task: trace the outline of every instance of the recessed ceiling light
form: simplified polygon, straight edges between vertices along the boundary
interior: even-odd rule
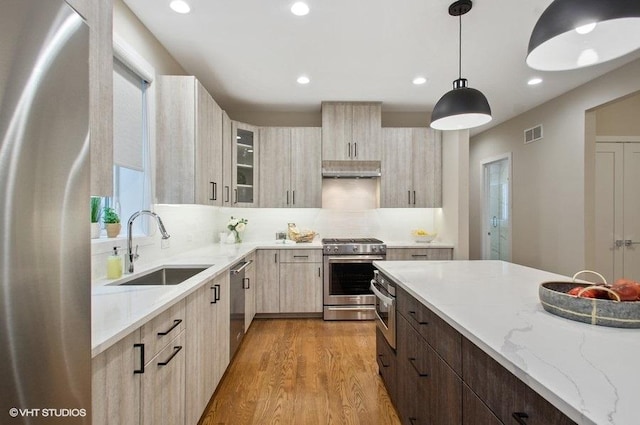
[[[526,83],[529,85],[537,85],[543,82],[542,78],[536,77],[533,78],[532,78]]]
[[[188,14],[191,10],[191,9],[189,5],[186,1],[182,0],[173,0],[169,5],[171,9],[177,13],[184,14]]]
[[[427,81],[428,80],[424,77],[417,77],[413,79],[413,84],[416,85],[421,85],[426,83]]]
[[[305,85],[309,83],[310,81],[309,77],[303,75],[299,77],[298,76],[297,81],[296,79],[297,83],[302,84],[300,85]]]
[[[291,7],[291,11],[294,15],[301,16],[307,15],[309,12],[309,7],[306,3],[302,2],[295,2]]]

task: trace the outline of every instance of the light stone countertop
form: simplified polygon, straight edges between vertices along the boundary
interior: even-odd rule
[[[92,290],[92,357],[96,356],[151,319],[194,292],[209,280],[223,273],[227,273],[230,266],[257,249],[322,249],[321,241],[314,241],[309,243],[285,244],[272,242],[230,244],[214,244],[177,255],[167,260],[146,264],[135,272],[134,275],[141,275],[160,266],[179,265],[211,266],[202,272],[177,285],[161,286],[123,286],[111,285],[132,276],[126,274],[120,279],[114,280],[100,279],[94,282]]]
[[[568,277],[500,261],[391,261],[373,263],[378,268],[475,344],[577,423],[593,425],[634,425],[640,423],[638,406],[640,399],[640,330],[609,328],[571,321],[551,314],[543,310],[538,297],[539,283],[552,280],[571,281]]]

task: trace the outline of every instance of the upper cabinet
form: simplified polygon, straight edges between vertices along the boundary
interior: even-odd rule
[[[265,127],[260,129],[260,206],[269,208],[286,207],[298,208],[309,207],[321,208],[322,198],[321,152],[321,129],[312,127]]]
[[[234,138],[232,121],[225,110],[222,113],[223,161],[222,159],[223,179],[222,206],[232,206],[233,200],[231,194],[231,189],[233,185],[233,169],[232,152],[234,149],[234,144],[233,142]]]
[[[231,151],[232,171],[232,206],[249,207],[256,207],[258,202],[259,152],[259,134],[258,127],[243,123],[232,121],[232,147]]]
[[[322,102],[322,160],[381,160],[381,102]]]
[[[380,191],[381,207],[385,208],[436,208],[442,206],[442,152],[441,133],[427,128],[385,128],[381,131],[383,136],[382,171]]]
[[[222,110],[194,76],[160,76],[157,81],[157,139],[156,196],[159,203],[223,205],[222,161]]]

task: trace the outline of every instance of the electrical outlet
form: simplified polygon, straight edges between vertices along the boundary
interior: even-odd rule
[[[166,249],[170,248],[170,239],[161,239],[161,249]]]

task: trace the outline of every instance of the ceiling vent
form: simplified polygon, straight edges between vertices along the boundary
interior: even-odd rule
[[[524,130],[524,143],[526,144],[537,141],[543,138],[543,129],[542,125],[538,125],[532,128]]]

